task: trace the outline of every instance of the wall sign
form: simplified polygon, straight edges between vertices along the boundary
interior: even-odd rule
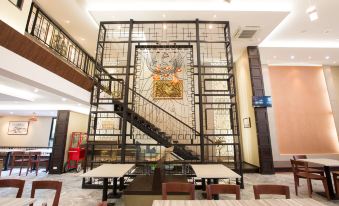
[[[27,135],[28,131],[29,123],[29,121],[11,121],[9,122],[8,131],[8,135]]]

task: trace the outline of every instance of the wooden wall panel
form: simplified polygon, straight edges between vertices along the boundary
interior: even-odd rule
[[[339,153],[339,143],[330,102],[323,70],[321,67],[301,67],[285,66],[277,67],[269,67],[269,75],[271,83],[273,103],[274,115],[276,126],[277,136],[280,154],[324,154]]]
[[[263,174],[273,174],[274,170],[272,150],[271,142],[267,112],[267,108],[255,108],[255,118],[258,137],[259,156],[260,164],[260,172]],[[258,47],[248,47],[247,49],[249,60],[249,65],[251,77],[253,96],[264,96],[265,94],[264,85],[262,75],[260,56],[259,52]]]
[[[31,61],[52,72],[73,83],[83,88],[88,91],[91,91],[93,84],[92,80],[76,68],[65,62],[50,51],[46,48],[44,48],[26,36],[25,36],[18,32],[2,21],[0,19],[0,45],[9,50]]]
[[[54,140],[53,147],[53,152],[51,157],[50,168],[49,167],[50,174],[62,174],[63,170],[64,157],[67,138],[68,127],[70,112],[71,111],[63,110],[58,111]]]

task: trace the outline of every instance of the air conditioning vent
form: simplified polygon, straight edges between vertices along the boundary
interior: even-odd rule
[[[240,27],[237,31],[234,36],[236,37],[234,38],[245,39],[249,39],[253,38],[256,33],[257,33],[260,28],[259,26],[246,26],[244,27]]]

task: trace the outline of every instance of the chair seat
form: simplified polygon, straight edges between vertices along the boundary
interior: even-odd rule
[[[308,168],[308,172],[311,173],[317,173],[322,174],[325,172],[323,170],[312,168]],[[304,172],[305,172],[305,169],[303,168],[299,168],[299,171]]]
[[[323,176],[310,173],[302,172],[297,172],[297,173],[296,175],[302,178],[308,178],[318,180],[322,180],[327,179]]]

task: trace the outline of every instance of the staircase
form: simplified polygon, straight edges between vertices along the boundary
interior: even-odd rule
[[[143,117],[131,109],[126,107],[127,111],[127,121],[140,130],[156,141],[160,144],[167,148],[172,147],[173,145],[173,150],[172,155],[180,159],[187,160],[196,160],[200,159],[196,156],[198,155],[193,154],[193,151],[185,147],[187,146],[181,145],[173,144],[171,136],[165,132],[163,132],[160,128],[153,124],[148,120]],[[122,102],[115,100],[113,100],[114,105],[114,109],[117,114],[122,117],[123,116],[123,112],[125,108]],[[150,102],[149,102],[152,106],[153,107],[157,107],[161,109],[161,108],[154,104]],[[168,114],[166,115],[171,115],[165,111],[162,111]],[[173,116],[172,117],[174,118],[178,121],[180,121]],[[135,94],[138,95],[140,94]]]

